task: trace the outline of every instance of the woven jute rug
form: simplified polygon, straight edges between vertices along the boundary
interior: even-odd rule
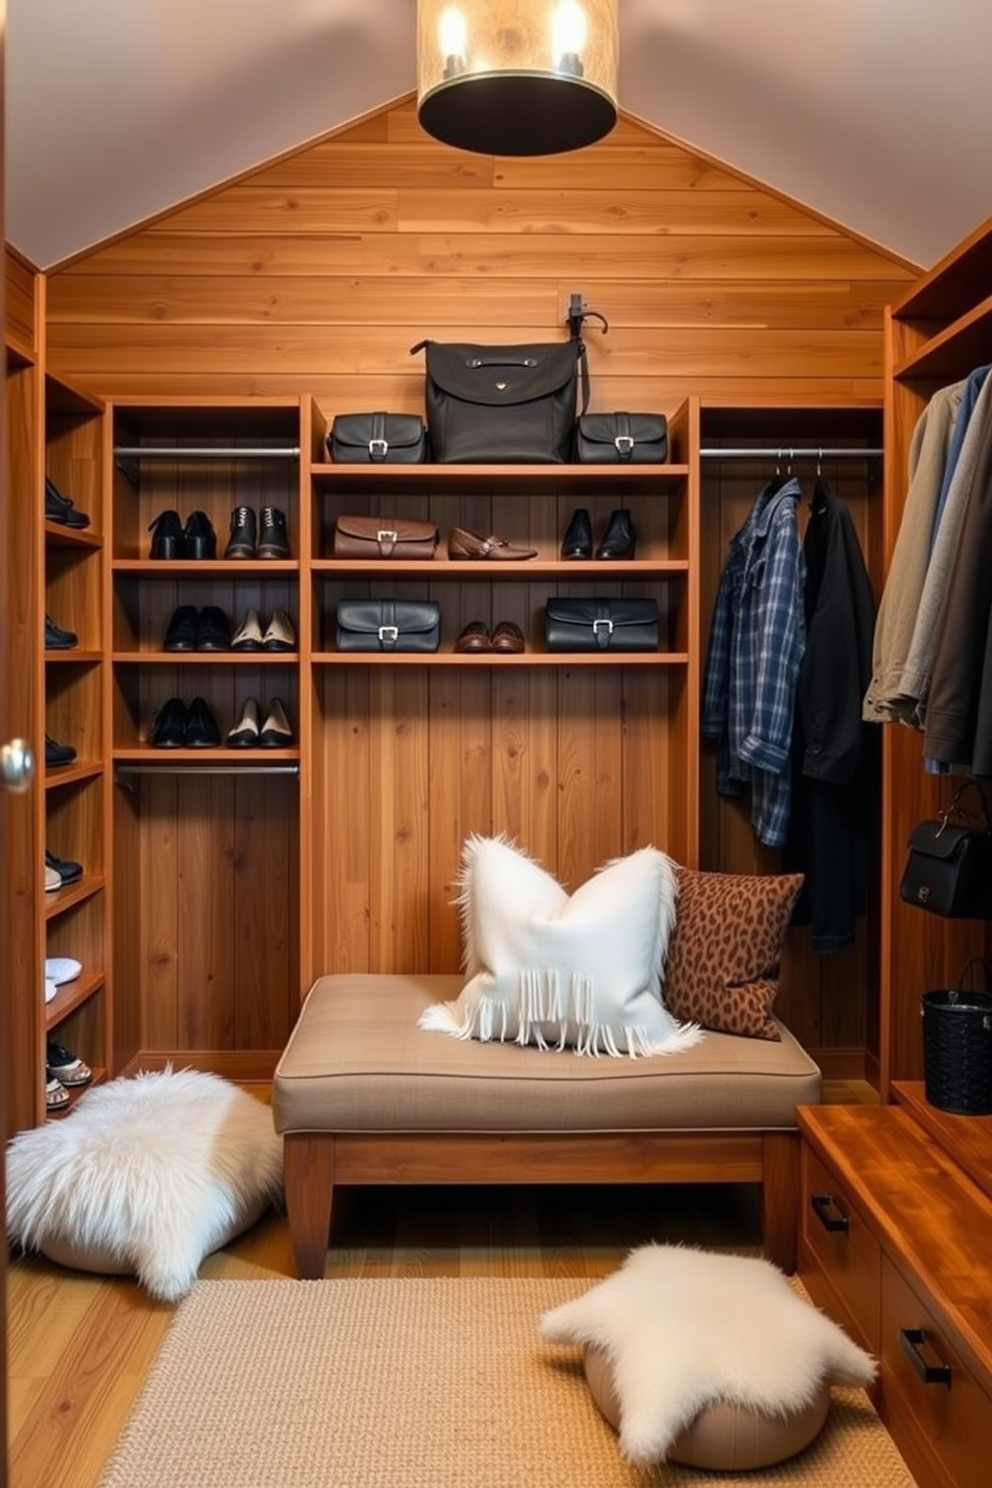
[[[726,1488],[763,1488],[786,1484],[810,1488],[914,1488],[913,1480],[864,1393],[835,1387],[826,1426],[806,1452],[770,1470],[713,1475],[672,1464],[641,1471],[620,1459],[615,1434],[599,1413],[585,1385],[579,1350],[544,1344],[537,1332],[541,1312],[589,1289],[588,1279],[398,1279],[201,1281],[180,1305],[101,1482],[101,1488],[645,1488],[718,1482]]]

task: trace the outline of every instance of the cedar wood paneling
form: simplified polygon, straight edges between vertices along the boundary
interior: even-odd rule
[[[588,329],[593,408],[677,409],[691,394],[710,404],[857,404],[882,398],[883,312],[916,271],[789,201],[624,118],[606,141],[568,157],[505,160],[461,154],[426,138],[410,100],[154,220],[52,273],[48,288],[48,366],[106,398],[312,396],[323,415],[376,407],[423,411],[423,360],[408,353],[418,339],[512,342],[558,338],[573,291],[609,319],[609,335]],[[456,969],[460,947],[453,897],[460,844],[467,832],[506,830],[574,887],[602,861],[666,829],[666,794],[679,786],[681,764],[670,730],[684,727],[686,700],[676,679],[592,671],[566,682],[544,669],[497,674],[323,668],[312,679],[314,731],[307,812],[312,858],[302,875],[303,959],[284,954],[289,978],[329,969]],[[232,846],[240,812],[227,785],[153,790],[139,842],[145,883],[182,866],[182,894],[153,893],[136,971],[147,1003],[146,1035],[157,1043],[278,1046],[285,1027],[286,990],[273,966],[274,1007],[236,1007],[238,921],[227,916],[221,954],[195,904],[217,904],[218,859],[237,861],[241,899],[258,897],[243,878],[284,862],[289,840],[248,831],[243,852]],[[864,996],[850,991],[851,961],[782,985],[789,1022],[810,1045],[847,1047],[865,1042]],[[729,870],[754,866],[746,830],[703,830],[700,860]],[[181,943],[227,972],[200,994],[212,1007],[192,1008],[174,973]],[[743,515],[741,483],[713,476],[708,502],[721,543]],[[248,794],[252,810],[282,822],[289,801],[283,788]],[[292,878],[280,908],[292,918],[296,891]],[[203,842],[204,819],[223,840]],[[856,959],[856,982],[865,978],[863,949]],[[500,591],[511,614],[514,589]],[[206,791],[205,810],[188,809]]]

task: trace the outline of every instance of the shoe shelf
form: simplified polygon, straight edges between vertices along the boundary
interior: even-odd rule
[[[102,892],[105,886],[105,881],[102,875],[89,874],[84,872],[83,877],[59,889],[47,892],[45,898],[45,920],[49,921],[84,903]]]
[[[215,667],[233,666],[242,668],[257,665],[267,668],[283,665],[295,665],[299,659],[299,652],[268,652],[197,651],[189,652],[164,651],[160,647],[134,651],[115,651],[112,658],[115,664],[126,665],[174,665],[180,667],[200,666]]]
[[[299,554],[300,402],[291,399],[249,406],[209,399],[199,406],[169,399],[151,404],[120,402],[114,404],[113,431],[114,478],[112,568],[117,573],[128,562],[165,567],[174,572],[223,573],[233,565],[247,569],[279,567],[285,572],[295,571]],[[277,509],[285,522],[291,557],[223,559],[224,550],[233,529],[234,511],[247,506],[257,522],[264,507]],[[203,513],[216,538],[216,557],[151,558],[153,526],[167,512],[176,512],[185,532],[194,513]]]
[[[42,1002],[39,1024],[42,1057],[45,1034],[54,1036],[93,1069],[96,1080],[107,1063],[112,1017],[109,967],[111,935],[108,871],[110,825],[106,726],[107,652],[105,574],[108,522],[104,486],[105,406],[48,375],[45,380],[44,451],[44,516],[40,525],[44,556],[44,611],[58,627],[76,633],[78,644],[62,649],[43,647],[44,687],[42,720],[46,739],[76,751],[68,763],[44,766],[41,833],[46,852],[82,864],[82,876],[42,896],[44,954],[78,959],[83,969],[75,980],[60,986],[52,1002]],[[38,1098],[44,1107],[44,1063]],[[57,1114],[71,1109],[73,1097]]]
[[[326,559],[314,560],[311,565],[312,573],[331,575],[344,579],[381,578],[396,577],[454,581],[476,579],[497,583],[501,580],[517,580],[572,581],[576,579],[593,579],[599,584],[615,582],[619,578],[645,580],[679,576],[688,572],[689,562],[683,559],[581,560],[564,561],[542,556],[529,560],[452,560],[439,551],[434,560],[380,560]]]
[[[104,658],[100,650],[80,647],[67,650],[45,650],[44,657],[46,666],[87,665],[101,664]]]
[[[60,1026],[62,1022],[102,990],[105,984],[105,978],[102,972],[89,972],[84,970],[76,979],[59,987],[54,998],[45,1007],[45,1018],[46,1030],[50,1032]]]
[[[103,761],[77,760],[65,765],[45,767],[44,786],[46,792],[53,792],[66,786],[100,777],[103,771]]]
[[[186,578],[190,579],[217,578],[241,580],[260,580],[282,575],[297,575],[301,564],[296,559],[245,560],[203,559],[199,560],[178,559],[168,560],[145,558],[114,558],[111,565],[114,574],[132,574],[145,579],[163,578],[167,579]]]
[[[103,550],[103,537],[89,529],[78,530],[70,529],[56,522],[44,521],[44,535],[46,548],[74,550],[89,552]]]
[[[115,747],[112,754],[115,764],[147,765],[164,771],[179,768],[185,771],[192,767],[201,767],[205,773],[213,773],[219,766],[268,771],[276,767],[299,763],[300,751],[298,747],[274,748],[256,746],[232,748],[223,745],[198,748],[169,748],[157,747],[143,741],[131,746]]]
[[[180,609],[221,610],[232,640],[255,609],[263,631],[279,609],[285,611],[295,629],[299,624],[299,577],[306,548],[300,522],[302,404],[297,398],[240,404],[220,397],[191,405],[180,399],[113,404],[113,540],[111,562],[112,759],[117,783],[136,793],[131,775],[218,775],[298,773],[300,754],[297,739],[283,747],[227,746],[227,733],[238,725],[248,699],[255,698],[263,716],[277,699],[299,735],[299,648],[288,651],[212,649],[217,637],[194,636],[192,650],[165,649],[165,638]],[[181,741],[188,725],[181,721],[199,697],[221,736],[218,744],[189,745]],[[236,539],[245,552],[275,532],[267,510],[276,513],[290,552],[285,556],[225,556],[226,545]],[[215,556],[151,556],[153,549],[182,550],[187,532],[196,533],[199,551],[213,532]],[[162,710],[178,700],[177,744],[152,743],[156,722],[168,717]],[[159,519],[175,512],[181,525]],[[222,810],[223,795],[218,795],[211,809]],[[165,809],[162,797],[147,812]],[[207,649],[195,649],[199,639],[209,642]]]

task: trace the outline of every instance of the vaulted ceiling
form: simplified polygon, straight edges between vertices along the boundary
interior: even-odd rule
[[[9,0],[6,63],[6,236],[36,266],[47,269],[186,199],[315,139],[415,89],[415,0],[85,0]],[[921,266],[929,267],[992,212],[992,2],[986,0],[758,0],[620,0],[620,104],[626,112]]]

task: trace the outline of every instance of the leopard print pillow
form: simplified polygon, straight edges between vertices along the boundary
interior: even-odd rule
[[[781,950],[791,913],[803,881],[803,875],[738,875],[702,872],[680,866],[676,868],[678,887],[676,920],[666,959],[662,994],[666,1006],[675,1018],[696,1023],[711,1030],[772,1040],[781,1038],[771,1013],[777,991]]]

